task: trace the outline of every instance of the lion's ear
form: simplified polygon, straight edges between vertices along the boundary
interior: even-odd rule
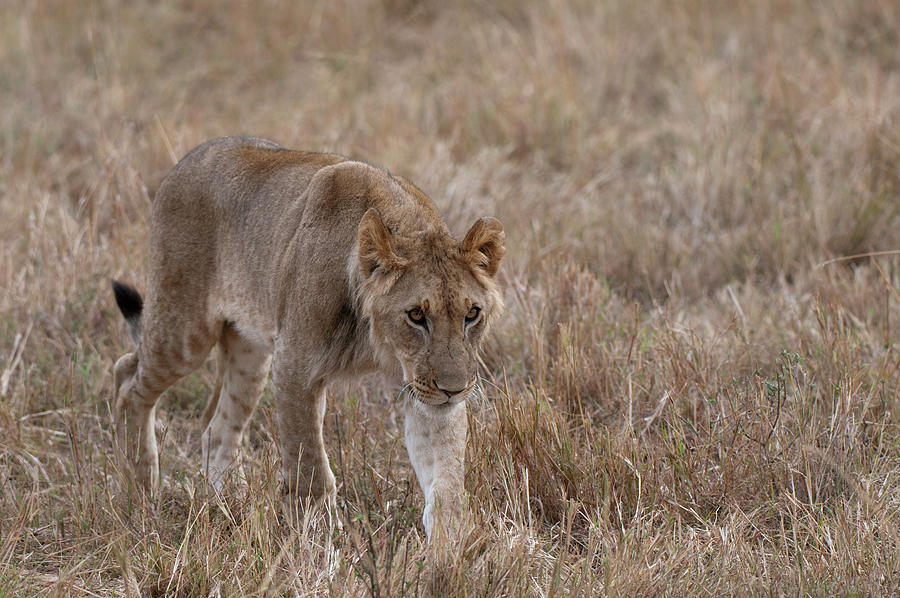
[[[358,226],[358,255],[361,273],[367,278],[380,266],[388,270],[402,267],[406,262],[393,251],[391,244],[391,232],[384,223],[377,209],[371,207],[364,215]]]
[[[506,251],[503,244],[505,240],[505,233],[502,225],[496,218],[484,217],[475,222],[460,245],[461,252],[471,265],[481,269],[491,276],[495,275],[499,268],[500,262]]]

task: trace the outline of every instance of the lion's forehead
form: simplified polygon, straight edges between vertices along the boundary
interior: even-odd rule
[[[466,280],[467,274],[463,272],[450,276],[444,276],[432,275],[427,277],[423,284],[418,290],[418,300],[425,304],[427,311],[434,315],[445,315],[454,319],[458,319],[467,313],[473,306],[478,305],[483,308],[487,295],[483,293],[472,277],[468,275],[473,280]]]
[[[485,308],[490,296],[469,270],[469,266],[460,259],[456,244],[437,243],[432,237],[428,243],[417,243],[415,247],[411,246],[405,247],[410,252],[406,254],[411,260],[403,291],[404,301],[418,303],[434,316],[444,315],[456,320],[462,317],[475,305]]]

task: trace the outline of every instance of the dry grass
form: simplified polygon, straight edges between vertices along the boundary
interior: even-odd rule
[[[821,264],[842,256],[900,248],[900,9],[894,1],[624,2],[382,0],[353,3],[98,2],[8,2],[0,5],[0,540],[0,596],[15,595],[577,595],[886,595],[900,590],[900,379],[897,253]],[[485,354],[485,401],[471,406],[467,481],[474,524],[451,559],[430,558],[420,524],[421,497],[406,457],[396,403],[376,383],[333,390],[326,422],[345,524],[343,534],[279,523],[270,395],[254,421],[247,445],[250,490],[211,502],[198,471],[198,417],[211,386],[210,371],[197,372],[168,393],[161,418],[163,493],[150,505],[122,488],[110,436],[111,363],[126,347],[126,335],[107,286],[110,275],[141,282],[148,207],[155,185],[176,158],[207,137],[255,133],[292,147],[336,151],[386,165],[418,183],[438,202],[456,232],[484,213],[502,218],[510,239],[504,273],[509,312]]]

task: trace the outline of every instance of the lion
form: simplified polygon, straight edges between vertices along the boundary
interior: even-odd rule
[[[131,476],[151,494],[160,485],[154,411],[159,397],[168,387],[204,363],[213,347],[217,347],[218,379],[203,418],[203,463],[212,486],[220,489],[230,473],[241,475],[240,446],[271,369],[284,504],[334,507],[336,486],[324,444],[325,387],[333,380],[379,372],[404,384],[405,436],[409,456],[426,501],[422,521],[429,540],[440,511],[457,520],[464,497],[463,473],[467,426],[466,401],[476,387],[478,349],[504,306],[496,276],[504,253],[505,232],[498,219],[479,218],[460,242],[453,238],[432,201],[412,183],[383,169],[336,155],[289,150],[258,138],[224,138],[207,141],[190,152],[163,178],[151,206],[146,302],[134,288],[113,280],[113,292],[137,347],[114,365],[114,419],[119,452]]]

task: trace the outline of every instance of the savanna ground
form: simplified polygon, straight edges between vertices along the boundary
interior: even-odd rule
[[[710,2],[537,1],[123,2],[0,2],[0,595],[495,595],[885,595],[900,590],[900,255],[900,186],[900,5],[891,0]],[[326,430],[344,524],[340,534],[280,522],[270,393],[266,393],[245,445],[250,491],[208,501],[200,469],[198,419],[214,381],[210,365],[168,391],[161,408],[162,495],[150,502],[127,490],[115,465],[110,423],[111,363],[130,346],[108,286],[111,275],[143,286],[147,214],[156,184],[175,160],[204,139],[229,134],[263,135],[289,147],[334,151],[381,164],[411,179],[432,196],[458,234],[480,215],[495,214],[506,226],[508,255],[502,271],[508,309],[482,359],[485,400],[471,403],[467,474],[473,525],[447,561],[429,557],[420,520],[422,498],[406,456],[398,400],[376,380],[332,390]]]

